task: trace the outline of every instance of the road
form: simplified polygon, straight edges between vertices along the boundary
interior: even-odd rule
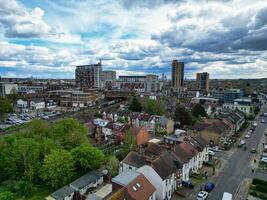
[[[210,193],[209,198],[211,200],[221,200],[224,192],[228,192],[234,195],[236,193],[239,186],[244,179],[257,177],[258,178],[265,179],[267,182],[267,173],[265,174],[259,171],[252,173],[253,163],[255,158],[255,154],[250,153],[250,148],[256,148],[260,145],[262,145],[260,142],[266,128],[267,128],[267,124],[261,123],[261,118],[258,116],[255,120],[258,124],[251,138],[246,140],[247,151],[244,151],[243,148],[235,149],[233,153],[227,160],[225,165],[215,180],[215,184],[216,186],[214,190]],[[267,112],[267,108],[265,105],[260,112]]]

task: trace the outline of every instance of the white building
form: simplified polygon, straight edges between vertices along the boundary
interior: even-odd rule
[[[36,101],[30,101],[30,109],[33,110],[38,110],[46,108],[45,107],[45,102],[43,101],[38,102]]]
[[[20,99],[18,100],[17,101],[17,107],[20,112],[25,112],[27,110],[28,106],[28,105],[27,101],[22,101],[24,100]]]
[[[242,112],[247,115],[249,115],[254,112],[253,111],[252,100],[248,98],[244,98],[240,99],[236,99],[235,98],[234,103],[224,103],[223,106],[224,109],[236,110],[236,109]]]
[[[11,83],[7,83],[1,82],[0,85],[0,96],[5,97],[7,95],[13,94],[11,93],[13,92],[17,93],[18,91],[18,85],[16,84]]]

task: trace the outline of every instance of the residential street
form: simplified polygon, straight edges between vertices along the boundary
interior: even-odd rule
[[[267,127],[266,122],[265,124],[261,123],[261,118],[258,116],[255,121],[257,121],[258,125],[253,134],[251,138],[246,140],[247,151],[244,151],[243,148],[235,149],[232,155],[226,160],[226,164],[220,172],[218,176],[214,177],[213,180],[216,186],[214,190],[209,194],[209,199],[214,200],[221,200],[224,192],[228,192],[233,194],[234,197],[240,185],[244,179],[256,177],[267,180],[267,173],[262,172],[258,170],[254,173],[252,173],[252,168],[255,168],[253,162],[256,157],[258,162],[259,155],[250,153],[250,148],[258,148],[258,145],[262,145],[260,142],[263,136],[264,132]],[[262,110],[263,112],[267,112],[266,106],[264,106]],[[233,199],[239,199],[238,197]]]

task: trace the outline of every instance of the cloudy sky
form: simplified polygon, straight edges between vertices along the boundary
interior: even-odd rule
[[[170,67],[172,59],[177,59],[185,62],[185,74],[187,78],[194,78],[196,72],[206,71],[210,73],[212,78],[260,78],[267,77],[267,0],[148,0],[4,0],[0,0],[0,76],[11,77],[68,78],[74,78],[74,70],[76,65],[95,63],[101,58],[104,70],[116,70],[118,75],[133,74],[141,75],[151,73],[159,74],[164,73],[170,76]]]

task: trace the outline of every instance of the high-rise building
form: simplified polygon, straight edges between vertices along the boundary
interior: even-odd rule
[[[227,89],[229,90],[225,90],[219,91],[221,90],[213,91],[212,90],[211,95],[215,98],[220,100],[221,102],[226,103],[233,103],[235,99],[238,99],[243,97],[244,96],[244,92],[242,90],[238,89]]]
[[[100,60],[100,62],[99,63],[90,65],[85,65],[77,66],[75,71],[75,75],[76,83],[80,88],[80,89],[93,88],[100,88],[101,84],[102,65]]]
[[[204,92],[208,93],[209,91],[209,73],[205,72],[201,73],[197,73],[196,76],[196,88],[201,91]]]
[[[125,90],[129,90],[139,92],[145,92],[145,90],[146,76],[119,76],[118,82],[119,86],[120,89]]]
[[[114,87],[116,83],[116,71],[102,71],[101,80],[101,88],[103,88],[110,89]]]
[[[158,91],[159,90],[158,87],[158,77],[157,75],[149,74],[150,75],[146,75],[146,92],[150,93],[154,93]]]
[[[177,60],[173,60],[172,65],[172,86],[174,89],[178,89],[182,87],[183,86],[184,76],[184,63],[182,62],[178,62]]]

